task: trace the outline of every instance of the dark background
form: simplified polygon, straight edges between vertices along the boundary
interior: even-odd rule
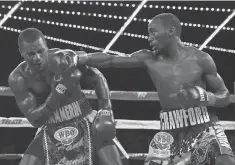
[[[14,15],[23,17],[40,19],[42,20],[60,22],[112,30],[118,31],[125,22],[123,19],[118,19],[77,15],[48,13],[36,11],[32,12],[31,8],[35,8],[71,11],[102,14],[108,14],[129,17],[136,7],[126,7],[126,4],[133,4],[137,5],[141,2],[130,1],[111,1],[112,6],[107,5],[108,1],[104,1],[106,5],[102,5],[100,0],[98,5],[94,5],[94,0],[92,6],[88,1],[86,5],[82,2],[81,4],[43,2],[25,2],[22,6],[24,10],[18,10]],[[105,48],[106,46],[114,36],[113,34],[81,29],[57,26],[44,23],[33,22],[10,18],[3,26],[21,29],[31,27],[35,27],[39,29],[46,35],[64,39],[98,47]],[[144,91],[153,91],[155,90],[149,77],[144,69],[136,68],[134,69],[100,69],[108,81],[111,90]],[[163,12],[169,12],[175,14],[182,22],[209,25],[220,25],[227,17],[230,13],[229,12],[203,11],[154,8],[145,7],[141,10],[137,17],[150,19],[154,16]],[[7,79],[9,74],[22,60],[18,51],[17,42],[18,33],[8,30],[0,29],[1,60],[0,61],[0,81],[2,86],[8,86]],[[112,101],[115,118],[120,119],[147,120],[159,120],[158,116],[160,108],[158,102],[147,101],[143,102],[131,101]],[[35,134],[36,129],[24,128],[0,128],[1,132],[0,141],[0,149],[1,153],[23,153]],[[139,130],[118,130],[118,137],[128,153],[147,152],[149,142],[155,133],[155,131]],[[234,94],[234,89],[233,84],[235,80],[234,71],[235,54],[224,52],[205,49],[203,50],[210,54],[213,58],[217,66],[218,71],[230,92]],[[121,35],[111,50],[127,53],[131,53],[140,49],[150,48],[146,39],[126,36]],[[156,2],[150,1],[146,5],[173,6],[202,7],[228,9],[235,6],[235,2]],[[191,43],[202,44],[215,29],[183,26],[182,40]],[[219,33],[208,45],[229,49],[235,49],[234,44],[234,39],[235,35],[234,31],[222,30]],[[5,117],[23,117],[16,105],[13,97],[1,97],[1,107],[0,116]],[[148,22],[134,21],[124,30],[126,32],[144,35],[148,35],[147,30]],[[234,105],[221,109],[213,109],[211,110],[216,112],[221,120],[230,120],[234,121]],[[51,48],[56,47],[77,50],[84,50],[87,52],[94,52],[94,50],[54,41],[48,40],[48,46]],[[0,13],[5,14],[10,10],[6,7],[9,5],[13,6],[16,2],[0,2]],[[235,17],[225,27],[235,27]],[[226,131],[232,143],[233,131]],[[143,163],[140,161],[130,161],[133,163]],[[26,7],[30,7],[30,11],[25,10]],[[112,4],[117,3],[117,8]],[[123,7],[119,6],[122,2]],[[4,9],[2,5],[6,5]]]

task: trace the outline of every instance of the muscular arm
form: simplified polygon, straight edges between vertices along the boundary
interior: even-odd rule
[[[112,105],[110,99],[110,93],[108,85],[106,80],[102,73],[97,69],[95,68],[90,67],[86,67],[82,72],[83,74],[83,78],[85,82],[94,88],[97,96],[98,102],[98,108],[101,109],[110,110],[112,109]]]
[[[207,54],[203,60],[202,64],[205,71],[204,74],[204,79],[206,83],[208,90],[214,94],[215,102],[212,106],[219,107],[223,107],[228,105],[229,103],[229,92],[225,85],[223,80],[219,74],[217,73],[217,69],[215,64],[213,60],[210,55]]]
[[[71,61],[73,65],[77,65],[78,68],[81,72],[82,70],[82,79],[86,81],[86,84],[89,84],[94,87],[96,94],[98,98],[98,103],[99,109],[111,109],[111,104],[109,94],[109,90],[106,79],[104,77],[100,71],[98,69],[86,66],[84,61],[82,66],[81,64],[81,60],[85,60],[86,56],[87,56],[86,52],[82,51],[74,51],[67,49],[63,50],[60,50],[55,52],[55,53],[50,60],[57,64],[55,66],[61,65],[60,64],[61,62],[59,61],[64,61],[64,63],[70,63],[65,61],[67,61],[67,59],[63,57],[70,56],[72,61]],[[94,58],[103,56],[102,55],[102,53],[98,54],[98,56],[95,52],[96,55],[88,54],[95,57]],[[55,72],[58,71],[57,67],[53,69],[50,70],[55,70]],[[70,65],[64,65],[63,66],[67,67]],[[81,56],[83,58],[81,59],[80,58]]]
[[[47,120],[52,113],[52,111],[47,107],[46,103],[39,105],[39,103],[33,93],[29,91],[26,87],[24,78],[19,74],[15,73],[17,74],[11,73],[8,79],[8,81],[9,85],[15,97],[16,102],[20,110],[28,120],[34,127],[39,127],[43,125]],[[49,100],[50,96],[50,94],[48,98]]]
[[[100,52],[88,54],[84,54],[79,56],[79,64],[82,65],[86,64],[86,65],[99,68],[106,68],[110,67],[121,68],[125,68],[144,67],[145,65],[145,61],[152,57],[152,53],[148,50],[141,50],[125,56],[115,55],[109,55],[105,53]]]

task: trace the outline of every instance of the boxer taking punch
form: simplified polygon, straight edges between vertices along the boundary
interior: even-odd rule
[[[111,104],[109,96],[109,89],[106,80],[100,72],[95,68],[84,66],[78,66],[75,58],[85,52],[76,52],[69,50],[61,50],[57,48],[52,49],[48,49],[44,36],[38,29],[32,28],[27,28],[21,32],[18,38],[19,50],[24,60],[11,73],[8,80],[10,87],[15,96],[16,102],[20,110],[32,125],[38,128],[42,126],[42,129],[35,137],[29,146],[20,162],[20,165],[90,165],[98,163],[105,165],[120,165],[122,164],[118,150],[112,141],[116,133]],[[80,80],[82,79],[94,86],[98,100],[99,112],[93,111],[81,89]]]
[[[170,13],[164,13],[153,17],[148,26],[149,40],[152,50],[140,50],[124,57],[104,54],[99,54],[98,56],[86,55],[80,57],[80,62],[87,65],[102,68],[108,67],[123,68],[146,67],[150,77],[158,92],[160,104],[162,108],[160,115],[161,131],[156,134],[149,145],[149,152],[145,162],[146,165],[153,164],[170,164],[211,165],[230,165],[235,164],[234,157],[229,143],[222,127],[218,122],[216,115],[208,111],[207,107],[223,107],[229,105],[229,92],[224,84],[223,80],[217,72],[216,66],[210,55],[194,47],[185,46],[180,39],[182,27],[178,18],[174,15]]]

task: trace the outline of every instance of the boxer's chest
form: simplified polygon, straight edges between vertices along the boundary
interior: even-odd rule
[[[52,78],[53,80],[53,75],[49,75],[51,76],[33,76],[28,78],[28,86],[31,91],[35,96],[39,102],[44,102],[48,96],[51,91],[51,86],[54,86],[50,84],[52,84],[53,83]],[[76,100],[80,100],[80,95],[81,91],[79,82],[78,81],[77,88],[74,89],[73,93],[68,96],[70,97],[64,97],[59,103],[61,106],[64,105],[68,104]]]
[[[29,77],[28,78],[28,88],[33,92],[36,97],[46,98],[49,94],[51,91],[51,87],[50,85],[52,81],[52,76],[47,76],[47,77],[39,75],[34,75]]]
[[[174,62],[168,61],[161,61],[157,62],[153,61],[148,64],[148,69],[150,76],[157,87],[160,85],[162,87],[166,86],[169,89],[176,89],[178,90],[182,84],[194,84],[201,83],[202,75],[203,71],[201,67],[199,66],[195,60],[184,60],[180,61]]]

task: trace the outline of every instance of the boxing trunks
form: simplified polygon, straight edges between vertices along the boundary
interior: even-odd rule
[[[198,107],[190,108],[187,110],[182,109],[166,111],[162,110],[160,113],[160,123],[161,129],[154,137],[150,143],[149,148],[149,152],[145,161],[145,165],[160,164],[174,165],[180,162],[186,165],[188,164],[193,165],[214,165],[217,157],[221,155],[228,155],[233,156],[232,150],[225,134],[222,126],[218,122],[218,118],[213,114],[208,112],[207,107]]]
[[[52,116],[48,119],[47,124],[43,126],[41,131],[35,136],[35,138],[27,149],[25,154],[33,155],[43,161],[45,165],[92,165],[93,155],[93,149],[91,133],[91,118],[94,118],[96,113],[93,113],[92,109],[88,101],[85,97],[83,93],[81,93],[81,99],[70,102],[55,111]]]

